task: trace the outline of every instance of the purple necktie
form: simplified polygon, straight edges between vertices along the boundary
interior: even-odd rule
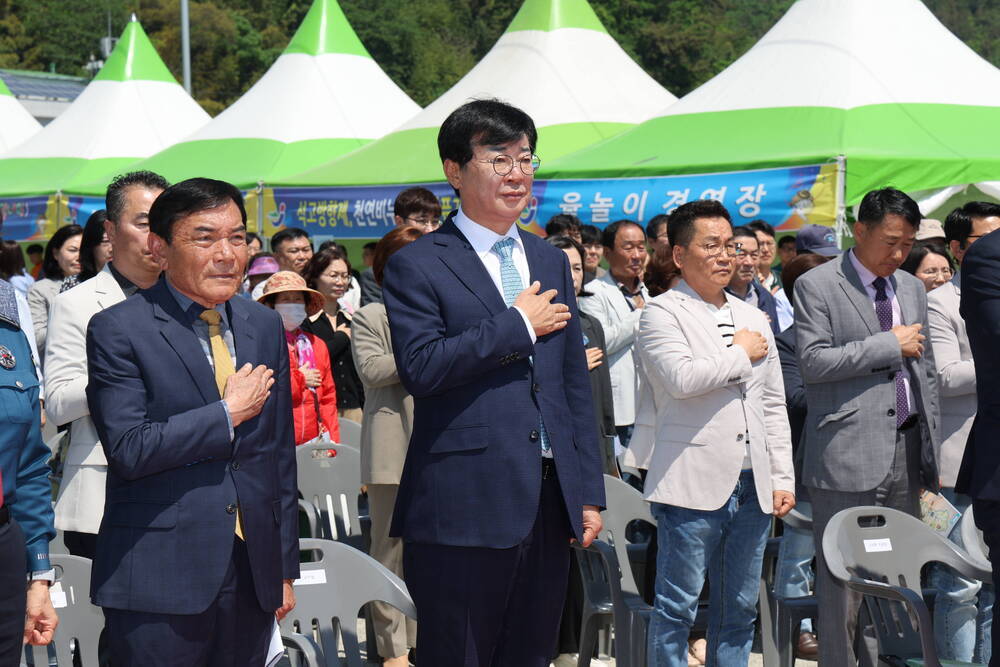
[[[886,294],[886,280],[882,277],[878,277],[871,283],[876,290],[875,301],[875,308],[882,331],[891,331],[893,323],[892,305]],[[902,370],[895,373],[896,405],[896,416],[897,428],[903,425],[909,416],[909,409],[905,384]]]

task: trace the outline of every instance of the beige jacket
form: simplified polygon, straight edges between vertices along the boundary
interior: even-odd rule
[[[362,484],[399,484],[412,429],[413,419],[413,400],[399,380],[392,349],[386,308],[380,303],[371,303],[356,311],[352,323],[352,353],[358,374],[364,386],[365,394],[361,441],[361,464]]]

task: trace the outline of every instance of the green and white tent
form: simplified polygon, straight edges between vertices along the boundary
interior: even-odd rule
[[[845,204],[855,204],[870,189],[891,185],[910,192],[1000,179],[1000,72],[947,30],[919,0],[799,0],[755,46],[721,73],[645,123],[613,139],[545,165],[546,178],[599,178],[713,173],[840,161],[846,177]]]
[[[160,58],[134,14],[111,55],[95,78],[63,113],[31,138],[0,157],[0,195],[13,196],[85,191],[84,186],[94,183],[105,184],[122,169],[175,143],[209,121],[209,117],[176,81]]]
[[[380,68],[357,37],[336,0],[315,0],[288,46],[264,76],[235,103],[191,136],[136,166],[157,172],[174,181],[194,176],[207,176],[227,180],[243,188],[285,177],[325,163],[385,135],[421,110]]]
[[[526,0],[506,31],[479,63],[441,97],[389,135],[342,158],[302,174],[276,180],[275,185],[355,185],[425,183],[444,180],[436,143],[437,132],[445,117],[472,98],[499,98],[523,109],[532,116],[539,130],[538,153],[544,162],[615,135],[651,117],[677,99],[645,73],[609,35],[586,0]]]
[[[0,153],[5,152],[22,143],[40,130],[41,126],[12,94],[4,81],[0,78]]]

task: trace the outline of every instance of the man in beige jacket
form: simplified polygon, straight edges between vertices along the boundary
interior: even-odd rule
[[[675,288],[648,302],[641,318],[636,347],[646,389],[637,422],[654,424],[654,438],[632,444],[648,449],[633,455],[649,464],[644,493],[658,522],[656,599],[649,634],[648,664],[658,667],[687,666],[687,640],[707,573],[711,592],[707,641],[708,663],[731,666],[747,665],[751,648],[763,554],[773,515],[784,516],[795,504],[790,434],[780,365],[769,324],[761,311],[724,292],[741,246],[734,240],[729,213],[719,201],[701,200],[684,205],[672,213],[667,227],[675,263],[681,270],[683,281]]]

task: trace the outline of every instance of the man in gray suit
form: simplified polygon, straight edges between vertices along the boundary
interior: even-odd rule
[[[913,276],[898,269],[913,245],[921,215],[915,202],[901,191],[887,188],[870,192],[862,200],[853,229],[857,246],[839,258],[804,274],[794,287],[799,366],[806,386],[808,411],[803,436],[803,481],[813,501],[817,564],[816,590],[819,597],[819,623],[823,633],[820,645],[820,664],[826,667],[856,665],[853,644],[861,597],[835,583],[822,557],[821,538],[829,519],[840,510],[861,505],[878,505],[918,514],[920,488],[938,489],[938,392],[933,352],[924,342],[928,326],[927,301],[924,285]],[[858,657],[875,663],[877,645],[871,628],[864,629]]]

